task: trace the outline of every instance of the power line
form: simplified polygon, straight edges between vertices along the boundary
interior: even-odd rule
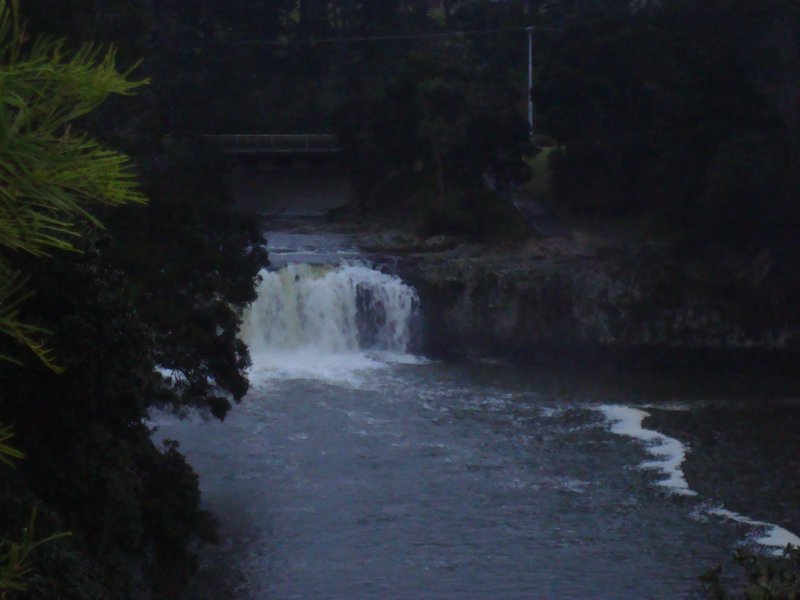
[[[471,35],[486,35],[500,33],[528,31],[536,30],[556,32],[564,31],[557,28],[537,26],[520,26],[516,27],[485,29],[462,30],[454,31],[411,34],[402,34],[379,36],[344,37],[328,38],[312,38],[292,40],[258,40],[220,41],[212,43],[223,45],[257,45],[262,46],[266,45],[275,46],[304,45],[322,43],[342,43],[365,42],[395,41],[417,39],[448,37]]]

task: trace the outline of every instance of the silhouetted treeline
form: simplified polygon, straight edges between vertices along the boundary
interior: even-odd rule
[[[541,57],[541,75],[534,91],[544,128],[563,149],[553,160],[556,202],[577,212],[603,216],[624,214],[655,215],[662,220],[662,233],[674,232],[699,247],[714,245],[735,248],[746,255],[766,251],[776,258],[797,255],[796,229],[800,221],[800,123],[797,116],[800,103],[800,6],[789,0],[686,1],[676,0],[621,14],[578,20]]]

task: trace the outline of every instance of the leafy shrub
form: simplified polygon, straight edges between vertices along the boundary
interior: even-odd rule
[[[700,577],[709,600],[734,600],[734,598],[744,598],[748,600],[797,600],[800,596],[800,549],[788,546],[781,557],[770,557],[760,556],[744,550],[737,551],[734,556],[736,563],[745,571],[747,580],[740,595],[734,595],[722,581],[722,570],[719,566]]]

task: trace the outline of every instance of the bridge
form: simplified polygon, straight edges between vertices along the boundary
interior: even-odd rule
[[[227,135],[208,135],[204,137],[220,144],[226,154],[241,155],[281,156],[326,155],[340,153],[340,146],[336,135],[332,134],[229,134]]]
[[[336,135],[327,133],[306,134],[244,134],[204,135],[204,139],[222,149],[224,153],[232,157],[233,176],[229,180],[233,194],[239,207],[267,218],[294,218],[323,217],[329,210],[347,204],[353,196],[348,176],[339,159],[341,149]]]

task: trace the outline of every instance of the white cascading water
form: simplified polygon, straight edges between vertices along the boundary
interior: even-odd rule
[[[411,341],[411,325],[418,303],[417,292],[398,278],[361,265],[328,266],[303,264],[290,264],[277,271],[262,271],[257,299],[245,312],[240,336],[249,347],[254,365],[251,377],[295,377],[352,380],[353,373],[360,370],[382,366],[387,362],[402,362]]]

